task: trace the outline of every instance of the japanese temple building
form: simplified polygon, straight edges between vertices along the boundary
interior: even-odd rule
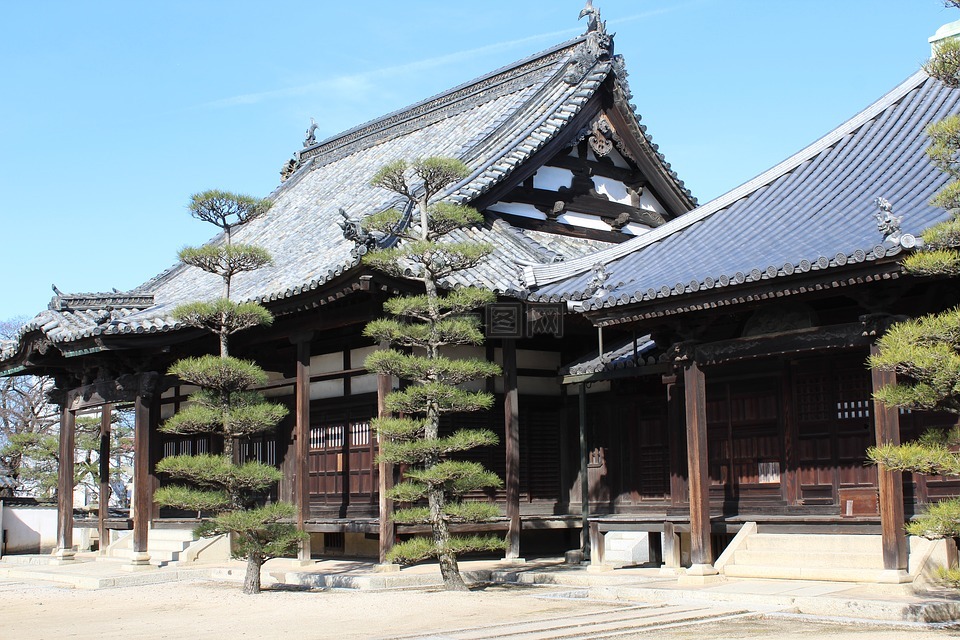
[[[814,577],[909,582],[933,547],[905,538],[902,523],[929,501],[959,493],[957,479],[894,474],[866,464],[865,450],[875,442],[910,439],[924,426],[953,424],[956,418],[891,410],[873,404],[870,392],[890,379],[865,364],[878,336],[897,319],[957,306],[959,289],[949,279],[907,277],[898,262],[923,229],[948,216],[927,201],[947,180],[924,156],[926,124],[960,111],[960,95],[920,72],[812,145],[729,193],[699,207],[638,120],[624,66],[598,12],[588,6],[586,34],[327,140],[307,139],[283,168],[270,212],[233,231],[233,240],[264,246],[276,264],[234,278],[233,298],[260,301],[275,315],[275,324],[236,335],[231,350],[270,371],[264,393],[291,409],[275,435],[241,441],[238,455],[277,465],[285,474],[274,495],[297,505],[299,526],[312,534],[301,559],[332,554],[381,557],[397,537],[424,533],[424,527],[394,525],[383,492],[399,471],[376,461],[377,440],[369,425],[392,382],[363,370],[364,357],[379,346],[360,334],[365,323],[379,316],[386,296],[417,290],[417,282],[373,272],[360,262],[374,241],[358,230],[359,219],[395,205],[390,194],[367,183],[385,162],[428,156],[457,156],[473,171],[441,197],[482,210],[485,222],[458,235],[492,243],[497,249],[484,263],[445,282],[448,288],[472,284],[497,292],[500,302],[486,312],[487,344],[474,352],[503,365],[504,374],[487,385],[499,401],[495,409],[464,420],[500,433],[501,445],[470,453],[505,478],[505,489],[483,496],[503,504],[504,518],[483,526],[506,533],[509,558],[576,549],[588,538],[593,563],[658,562],[694,578],[716,574],[797,577],[779,552],[842,545]],[[218,450],[223,444],[201,436],[177,437],[157,431],[191,391],[165,372],[183,356],[216,352],[214,337],[176,322],[169,313],[180,302],[220,295],[219,278],[180,264],[128,292],[60,294],[10,342],[0,345],[0,375],[51,375],[62,410],[61,451],[72,452],[75,415],[105,405],[133,405],[136,416],[134,504],[132,518],[101,525],[131,531],[132,564],[156,562],[157,532],[192,529],[195,517],[156,508],[151,496],[162,481],[153,468],[164,455]],[[59,556],[69,560],[73,546],[72,468],[61,465]],[[616,557],[613,540],[626,541],[627,557]],[[845,555],[864,564],[836,564]]]

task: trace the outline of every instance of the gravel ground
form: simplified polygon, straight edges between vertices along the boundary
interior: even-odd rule
[[[348,640],[354,638],[497,638],[509,627],[493,627],[498,624],[517,625],[530,620],[552,625],[582,613],[598,619],[624,609],[629,603],[608,603],[561,597],[565,590],[550,587],[494,586],[468,593],[419,590],[378,592],[333,590],[329,591],[270,590],[256,596],[244,596],[237,585],[206,580],[91,591],[9,581],[0,583],[0,637],[21,640],[44,639],[160,639],[279,638]],[[774,638],[778,640],[862,638],[872,640],[960,638],[960,631],[866,625],[834,625],[805,619],[777,618],[762,619],[742,618],[651,630],[620,637],[697,639]],[[565,637],[584,637],[573,626]],[[556,637],[549,632],[538,637]]]

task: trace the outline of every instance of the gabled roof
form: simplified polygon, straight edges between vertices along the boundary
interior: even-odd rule
[[[309,139],[284,170],[285,181],[271,196],[274,203],[268,214],[233,230],[233,241],[264,246],[274,257],[274,265],[234,277],[232,287],[233,298],[271,303],[321,288],[359,265],[357,246],[339,227],[341,208],[354,219],[394,206],[397,196],[368,184],[375,171],[390,161],[428,156],[452,156],[463,160],[473,172],[442,196],[451,201],[469,203],[504,182],[543,148],[583,134],[571,125],[606,83],[621,103],[630,98],[621,58],[611,55],[612,41],[599,44],[596,32],[588,33],[426,100],[317,143]],[[76,309],[60,304],[60,298],[23,328],[17,342],[0,345],[0,365],[23,349],[23,335],[39,331],[44,339],[59,346],[90,337],[171,331],[180,327],[169,313],[176,305],[191,300],[216,298],[222,289],[219,277],[179,264],[142,285],[129,294],[154,297],[152,306],[114,304]],[[493,243],[497,250],[483,265],[452,278],[448,285],[476,284],[502,293],[516,293],[524,289],[517,265],[539,264],[574,258],[607,246],[603,243],[562,239],[550,242],[493,217],[487,225],[461,233]],[[690,195],[631,113],[633,132],[662,184],[667,185],[681,202],[692,202]],[[111,294],[87,294],[88,299],[108,298]]]
[[[527,268],[527,283],[539,287],[529,298],[536,301],[579,300],[578,307],[586,311],[631,305],[630,314],[651,302],[683,304],[683,297],[707,290],[782,278],[787,288],[791,279],[811,271],[837,269],[853,263],[876,260],[900,253],[901,245],[885,241],[877,226],[877,198],[885,198],[902,219],[903,233],[916,234],[949,215],[929,204],[930,199],[948,179],[925,156],[927,124],[960,111],[960,91],[952,91],[920,71],[874,104],[815,143],[738,188],[646,234],[583,259]],[[596,269],[598,264],[603,264],[599,290]]]

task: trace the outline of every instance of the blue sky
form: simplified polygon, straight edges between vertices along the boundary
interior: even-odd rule
[[[171,266],[180,247],[206,241],[212,228],[189,217],[185,207],[191,193],[215,187],[264,197],[279,184],[279,168],[300,146],[311,116],[320,124],[320,139],[432,95],[582,33],[586,23],[576,21],[584,0],[514,0],[287,2],[108,2],[45,1],[0,3],[0,164],[0,320],[33,316],[49,303],[52,283],[67,292],[127,290]],[[615,37],[616,51],[625,56],[638,112],[663,154],[701,203],[730,190],[788,156],[848,119],[915,71],[930,53],[927,39],[940,25],[960,18],[936,0],[595,0]]]

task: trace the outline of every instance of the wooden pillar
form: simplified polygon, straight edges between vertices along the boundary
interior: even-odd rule
[[[394,464],[381,460],[378,464],[379,521],[379,564],[387,564],[387,553],[392,549],[396,539],[395,526],[393,521],[394,507],[394,501],[388,497],[388,493],[393,487]],[[378,417],[387,417],[389,413],[386,408],[385,398],[392,390],[392,376],[380,374],[378,378],[377,394],[378,406]],[[381,436],[377,435],[378,446]]]
[[[131,559],[131,565],[142,566],[149,566],[148,541],[148,534],[153,512],[153,496],[154,486],[151,471],[151,437],[150,433],[151,415],[151,401],[142,393],[137,393],[134,405],[134,486],[133,521],[133,555]]]
[[[713,561],[710,537],[709,480],[708,474],[705,396],[705,376],[696,361],[688,361],[684,366],[688,476],[689,482],[691,545],[691,560],[693,568],[711,566]],[[703,573],[716,573],[706,569]]]
[[[57,555],[60,560],[71,560],[74,556],[72,535],[74,523],[73,513],[76,413],[65,403],[62,407],[59,440],[59,456],[57,497],[58,501]]]
[[[98,522],[99,550],[101,555],[105,554],[109,541],[109,535],[106,524],[110,494],[110,479],[111,431],[112,405],[106,404],[101,409],[100,437],[99,450],[99,482],[98,505]]]
[[[520,558],[520,535],[521,531],[520,508],[520,456],[516,345],[514,340],[506,339],[502,343],[503,361],[505,452],[506,492],[506,514],[508,521],[506,559],[516,559]]]
[[[878,465],[879,500],[882,534],[882,541],[884,569],[898,571],[907,569],[907,544],[904,529],[905,518],[904,513],[903,479],[902,472],[886,470],[882,465]],[[889,407],[875,401],[873,405],[877,445],[886,444],[900,445],[899,410],[895,407]],[[884,386],[896,384],[896,377],[894,372],[878,370],[874,368],[872,372],[872,386],[874,391]],[[877,354],[877,346],[871,345],[871,355]]]
[[[591,557],[589,534],[589,489],[587,435],[586,412],[586,383],[581,381],[579,389],[579,437],[581,500],[581,548],[583,561],[589,561]]]
[[[300,531],[305,531],[310,511],[310,470],[309,466],[310,434],[310,338],[304,336],[296,343],[297,355],[295,393],[296,408],[295,413],[295,478],[294,495],[296,500],[297,518],[297,526]],[[301,561],[310,561],[312,553],[310,538],[306,538],[300,544],[298,556]]]

